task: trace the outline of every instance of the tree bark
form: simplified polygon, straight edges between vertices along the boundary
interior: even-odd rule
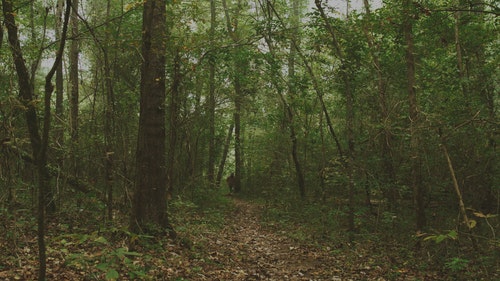
[[[52,209],[55,203],[48,200],[53,200],[50,184],[50,176],[47,164],[47,152],[50,139],[49,135],[51,124],[51,99],[54,88],[52,80],[57,70],[61,65],[63,55],[66,41],[67,27],[69,19],[69,15],[71,10],[71,0],[67,0],[66,7],[65,16],[60,44],[54,63],[45,78],[44,109],[44,117],[41,144],[37,162],[38,169],[39,191],[39,197],[38,236],[40,268],[38,280],[44,280],[46,268],[45,261],[45,243],[44,239],[45,231],[45,221],[44,208],[49,205]]]
[[[168,169],[167,180],[168,184],[167,189],[167,197],[171,198],[174,190],[175,180],[174,175],[176,164],[175,166],[175,161],[177,142],[177,136],[178,134],[177,129],[179,126],[178,122],[179,108],[179,94],[182,76],[181,69],[181,59],[180,55],[179,50],[177,50],[173,63],[172,83],[170,93],[171,93],[169,111],[170,115],[169,134],[169,141],[168,158],[167,162],[168,166],[167,171]]]
[[[19,88],[19,98],[25,107],[25,112],[32,150],[32,157],[37,167],[38,185],[38,210],[37,223],[38,227],[37,234],[39,267],[38,280],[44,281],[46,277],[46,256],[45,233],[45,210],[47,203],[47,191],[50,187],[50,178],[47,166],[47,153],[51,120],[51,96],[54,89],[51,81],[54,74],[61,61],[66,39],[66,34],[71,1],[67,0],[67,5],[64,24],[59,49],[55,61],[45,79],[44,112],[44,118],[42,136],[40,134],[36,109],[33,101],[34,97],[33,84],[24,59],[21,47],[13,9],[12,2],[7,0],[2,0],[2,7],[8,34],[8,38],[18,78]]]
[[[419,118],[418,104],[416,90],[415,62],[412,15],[411,9],[412,1],[408,0],[405,0],[403,4],[404,13],[403,30],[406,46],[406,53],[405,58],[406,64],[407,86],[409,109],[410,133],[410,152],[411,178],[410,185],[413,191],[416,217],[416,231],[421,232],[426,224],[424,201],[424,188],[422,184],[421,161],[419,149],[420,145],[420,139],[418,134]]]
[[[104,62],[105,92],[106,101],[105,104],[104,136],[105,142],[105,179],[107,194],[107,215],[110,222],[113,218],[113,202],[114,170],[115,140],[115,100],[113,80],[113,74],[111,68],[111,63],[109,58],[110,48],[108,44],[109,40],[109,35],[111,32],[107,23],[106,29],[104,43],[101,47],[102,49]],[[108,0],[106,7],[106,17],[109,23],[111,6],[111,1]]]
[[[376,43],[373,35],[369,29],[372,27],[372,20],[369,0],[364,0],[363,3],[368,21],[367,25],[364,29],[365,36],[366,36],[377,78],[377,88],[380,111],[379,116],[379,121],[382,126],[381,138],[380,140],[382,165],[382,175],[381,180],[385,182],[387,186],[384,188],[390,188],[385,192],[391,208],[396,205],[397,193],[393,185],[395,178],[395,172],[393,162],[393,156],[392,146],[393,138],[390,127],[390,116],[387,104],[387,92],[386,94],[387,82],[384,75],[378,54],[380,52],[380,48]]]
[[[297,93],[296,92],[295,82],[296,78],[295,67],[295,61],[297,53],[297,48],[293,48],[295,44],[298,48],[299,42],[299,37],[298,39],[300,16],[300,5],[298,0],[293,0],[292,5],[292,25],[293,31],[291,37],[290,48],[290,52],[288,60],[288,87],[290,98],[293,102]],[[290,130],[290,135],[292,146],[291,152],[296,174],[299,193],[302,199],[305,199],[306,193],[304,176],[297,151],[298,145],[297,135],[296,134],[294,124],[294,115],[293,110],[288,103],[285,102],[286,112]]]
[[[166,6],[164,1],[158,0],[151,0],[144,3],[142,32],[142,58],[140,96],[140,108],[139,127],[136,156],[136,178],[130,227],[131,231],[137,233],[157,233],[157,230],[163,231],[169,231],[171,236],[175,235],[167,217],[166,191],[165,142],[166,138],[165,131],[166,122],[165,103],[166,93],[165,66],[166,60],[165,55],[167,38],[166,37]]]
[[[55,108],[55,121],[56,123],[54,135],[54,141],[59,147],[64,147],[65,139],[64,134],[65,130],[64,111],[64,86],[63,63],[64,56],[60,61],[56,71],[55,78],[55,93],[56,97]],[[56,40],[60,40],[60,36],[62,27],[64,6],[65,0],[57,0],[56,15],[56,22],[55,26],[56,36]],[[60,167],[63,167],[65,157],[64,152],[61,150],[57,152],[57,161],[55,164]],[[58,196],[59,200],[61,199],[61,196]]]
[[[215,168],[215,157],[216,153],[215,144],[215,100],[215,70],[216,60],[215,55],[211,54],[209,58],[209,90],[207,106],[209,129],[208,160],[208,164],[207,179],[210,185],[214,185]],[[210,0],[210,12],[211,16],[210,25],[210,29],[209,33],[211,46],[214,46],[215,40],[216,16],[216,9],[215,0]]]
[[[234,128],[234,124],[232,122],[228,129],[228,131],[224,145],[224,147],[219,166],[216,181],[216,186],[219,187],[221,182],[224,170],[225,164],[229,150],[230,145]]]
[[[454,33],[455,45],[457,65],[457,69],[459,77],[459,81],[463,95],[467,104],[470,99],[471,98],[467,97],[468,93],[466,78],[466,72],[463,60],[462,50],[462,46],[460,38],[460,25],[461,11],[456,11],[453,13],[454,17]]]
[[[233,99],[234,103],[234,114],[233,112],[235,141],[234,145],[235,161],[235,192],[238,193],[241,189],[241,184],[243,164],[242,157],[242,143],[241,112],[243,93],[243,85],[240,76],[245,73],[245,66],[247,62],[236,56],[237,50],[233,50],[235,56],[233,57],[234,63],[233,75],[234,93]],[[237,2],[238,8],[233,18],[230,18],[229,11],[226,0],[222,0],[226,21],[226,25],[227,31],[230,37],[235,44],[239,44],[238,26],[237,17],[239,13],[240,2]]]
[[[71,27],[71,42],[69,48],[69,107],[70,115],[69,113],[70,135],[70,168],[75,177],[79,177],[79,173],[78,170],[80,165],[79,162],[78,138],[79,138],[78,134],[79,96],[79,41],[79,23],[78,12],[79,0],[72,0],[72,10],[70,23]]]
[[[331,39],[331,44],[337,59],[339,59],[341,64],[340,69],[341,78],[344,85],[344,94],[346,98],[346,136],[348,145],[346,159],[342,159],[344,168],[346,169],[349,183],[349,190],[348,194],[349,202],[349,208],[348,221],[350,233],[355,231],[354,217],[355,197],[354,166],[355,149],[354,142],[354,120],[355,116],[354,111],[354,99],[353,86],[350,80],[351,65],[346,60],[345,55],[337,38],[335,30],[331,25],[322,5],[322,0],[315,0],[315,4],[325,25],[326,29],[330,35]]]

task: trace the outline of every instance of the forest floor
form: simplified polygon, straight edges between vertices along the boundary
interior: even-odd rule
[[[219,233],[212,233],[203,239],[207,241],[207,248],[212,264],[204,267],[203,274],[200,273],[201,280],[342,280],[341,275],[342,261],[331,255],[328,250],[321,250],[315,247],[301,245],[281,233],[263,227],[259,219],[261,211],[259,205],[234,198],[235,210],[226,220],[227,224]]]
[[[89,224],[90,215],[84,212],[71,215],[71,222],[65,222],[61,219],[51,219],[48,229],[47,242],[47,280],[258,280],[443,280],[451,280],[436,272],[419,272],[413,265],[397,259],[398,253],[388,253],[386,257],[370,253],[370,245],[337,247],[308,243],[291,238],[286,229],[262,223],[263,205],[228,196],[232,207],[215,219],[192,208],[191,218],[184,218],[184,224],[176,223],[179,238],[174,241],[165,237],[161,238],[133,235],[125,230],[126,220],[121,221],[123,228],[114,227],[102,228]],[[37,255],[36,225],[34,220],[22,221],[14,215],[2,221],[1,230],[6,233],[0,237],[0,280],[36,280],[38,266]],[[136,245],[133,250],[128,247],[131,241]],[[387,256],[394,256],[393,261]]]
[[[262,223],[261,217],[264,206],[237,198],[233,198],[234,210],[225,220],[225,225],[220,232],[208,233],[197,241],[205,246],[210,262],[197,263],[201,270],[198,277],[189,280],[304,280],[314,281],[327,280],[335,281],[366,280],[446,280],[438,277],[438,272],[420,272],[407,268],[391,268],[391,262],[380,257],[368,253],[370,246],[358,248],[363,250],[359,251],[353,247],[340,249],[324,245],[309,243],[291,238],[287,231],[277,226],[270,226]],[[386,266],[377,265],[385,262]]]

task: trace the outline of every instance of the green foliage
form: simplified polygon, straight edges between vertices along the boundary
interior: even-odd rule
[[[179,55],[181,64],[173,151],[158,152],[174,156],[172,183],[175,190],[168,209],[175,227],[183,236],[181,243],[196,251],[193,237],[222,228],[232,207],[225,185],[216,191],[206,182],[210,126],[215,127],[215,161],[220,162],[228,124],[233,123],[235,82],[237,76],[242,92],[243,191],[239,196],[265,202],[264,220],[269,227],[287,227],[287,234],[299,240],[336,244],[347,240],[346,229],[349,212],[353,211],[359,243],[401,244],[401,252],[412,249],[408,244],[413,233],[414,213],[412,178],[414,172],[422,172],[424,179],[428,234],[415,238],[429,255],[418,265],[429,271],[434,265],[455,272],[475,270],[474,248],[484,251],[484,266],[494,267],[498,252],[498,208],[499,168],[496,149],[499,77],[498,23],[493,0],[481,5],[456,7],[456,1],[412,1],[408,12],[403,9],[402,1],[389,0],[369,14],[352,10],[347,18],[328,8],[328,22],[337,36],[343,58],[331,46],[331,35],[317,9],[299,20],[291,12],[290,1],[270,1],[279,16],[270,13],[271,8],[228,0],[231,27],[237,28],[239,39],[235,41],[228,35],[223,8],[217,4],[215,33],[211,39],[209,1],[168,1],[167,85],[172,86],[173,60]],[[68,112],[58,116],[53,132],[61,130],[64,137],[50,143],[49,159],[58,172],[52,183],[60,209],[72,215],[57,223],[64,235],[50,238],[61,247],[68,266],[84,271],[97,264],[100,272],[91,278],[114,280],[133,274],[130,279],[140,279],[147,267],[134,264],[135,252],[114,246],[116,242],[132,241],[149,250],[159,250],[158,240],[130,233],[122,228],[102,228],[103,222],[106,154],[112,152],[115,157],[113,179],[115,206],[119,216],[129,213],[135,170],[134,162],[137,133],[142,33],[141,27],[142,1],[110,1],[109,18],[105,1],[92,0],[82,7],[86,24],[80,24],[79,44],[82,61],[80,76],[79,144],[69,143]],[[6,140],[24,153],[16,154],[2,146],[0,164],[0,214],[3,220],[0,229],[10,243],[0,245],[8,257],[17,256],[16,249],[30,244],[22,238],[36,231],[35,222],[29,215],[36,204],[33,173],[34,167],[23,159],[32,152],[23,116],[25,108],[18,100],[17,79],[5,31],[0,50],[0,141]],[[25,60],[32,67],[35,92],[41,93],[47,59],[53,58],[55,15],[50,8],[47,19],[43,15],[47,1],[14,1]],[[353,93],[353,179],[355,194],[353,210],[348,207],[349,178],[327,126],[321,96],[343,149],[347,149],[346,100],[342,72],[347,70]],[[408,120],[408,87],[405,57],[406,45],[401,23],[410,18],[415,46],[418,109],[421,115],[420,120]],[[457,230],[456,203],[448,167],[439,145],[446,141],[466,206],[477,222],[470,236],[477,237],[475,243]],[[290,125],[296,130],[297,152],[306,183],[306,198],[299,202],[295,168],[291,156]],[[107,78],[111,78],[114,91],[113,110],[114,134],[111,143],[105,137]],[[418,171],[408,164],[415,157],[408,150],[412,133],[419,137]],[[215,86],[215,122],[208,125],[208,92],[212,81]],[[67,178],[76,172],[79,181],[95,190],[91,193],[76,191]],[[223,173],[234,169],[234,137]],[[110,77],[104,76],[103,61],[105,53],[110,61]],[[98,253],[79,251],[83,246],[103,250]],[[209,62],[215,62],[214,78],[209,76]],[[285,104],[290,106],[294,122],[288,120]],[[166,112],[175,113],[170,106],[172,95],[168,95]],[[402,278],[403,272],[393,271],[394,278]],[[70,164],[70,154],[81,160]],[[289,68],[293,59],[295,69],[292,77]],[[460,8],[464,11],[450,12],[449,8]],[[170,126],[165,128],[167,135],[174,130]],[[464,72],[457,67],[461,58]],[[296,21],[300,22],[300,29],[293,28]]]
[[[453,272],[458,272],[462,271],[466,269],[470,261],[469,260],[456,257],[455,258],[451,258],[448,262],[445,263],[445,267]]]
[[[118,248],[107,252],[103,252],[100,261],[96,266],[96,268],[106,273],[105,277],[107,281],[108,280],[116,280],[119,278],[119,274],[117,270],[121,268],[127,272],[129,278],[135,279],[147,277],[143,268],[136,265],[130,257],[138,257],[143,256],[136,252],[131,252],[124,248]]]
[[[145,266],[135,262],[135,258],[147,259],[147,257],[137,252],[131,251],[124,247],[113,248],[113,244],[106,238],[95,233],[89,234],[73,234],[58,236],[54,240],[58,242],[62,247],[59,251],[65,255],[66,265],[77,270],[88,270],[94,267],[103,272],[105,280],[117,280],[126,275],[131,279],[142,278],[146,277]],[[129,239],[130,241],[139,239],[147,241],[150,238],[133,236],[131,235]],[[77,250],[78,249],[99,249],[98,251],[92,252]],[[119,230],[110,230],[110,234]]]
[[[447,233],[443,234],[429,235],[424,238],[424,241],[431,240],[438,244],[446,240],[456,240],[458,239],[458,235],[457,231],[453,230],[451,230]]]

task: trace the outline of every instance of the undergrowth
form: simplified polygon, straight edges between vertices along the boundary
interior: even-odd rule
[[[387,268],[385,277],[391,280],[397,279],[400,271],[406,268],[411,268],[416,271],[430,271],[443,276],[447,276],[445,280],[489,280],[490,276],[498,276],[500,263],[500,246],[499,239],[488,235],[489,228],[477,229],[473,232],[468,231],[458,224],[455,219],[442,220],[446,222],[440,229],[430,229],[425,233],[414,233],[412,214],[395,211],[390,211],[381,206],[360,206],[356,208],[355,219],[356,232],[350,237],[347,226],[347,217],[348,209],[346,205],[333,202],[309,202],[292,198],[288,200],[273,201],[260,199],[255,201],[266,205],[262,217],[262,221],[267,227],[275,229],[286,229],[282,232],[292,238],[323,248],[331,249],[332,254],[343,255],[349,253],[345,258],[350,259],[352,263],[358,263],[366,257],[368,266]],[[449,210],[439,210],[440,214],[449,214]]]

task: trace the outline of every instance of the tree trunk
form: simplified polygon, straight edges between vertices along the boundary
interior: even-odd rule
[[[306,70],[311,79],[312,86],[320,102],[322,110],[325,115],[325,119],[327,124],[328,130],[331,136],[335,143],[338,152],[341,159],[344,159],[344,153],[338,137],[335,131],[329,114],[325,103],[323,97],[324,93],[320,86],[319,80],[316,75],[309,61],[300,48],[295,40],[291,40],[292,47],[296,50],[298,55],[303,63]],[[274,14],[284,29],[288,28],[282,19],[277,12],[272,3],[268,2],[270,11]],[[317,0],[315,1],[319,1],[319,5],[321,5],[321,1]]]
[[[240,76],[245,73],[245,66],[247,63],[244,59],[236,57],[237,49],[233,50],[235,56],[233,57],[234,63],[234,73],[233,77],[234,91],[234,111],[233,115],[234,121],[234,127],[235,141],[234,145],[235,161],[235,191],[236,193],[240,192],[241,188],[242,170],[243,166],[242,155],[241,110],[243,94],[243,85]],[[239,44],[238,26],[237,17],[239,13],[240,2],[237,3],[238,8],[236,11],[232,22],[231,20],[226,0],[222,0],[226,21],[226,27],[229,35],[233,42],[237,45]]]
[[[421,165],[421,161],[419,149],[420,145],[420,139],[418,134],[419,118],[418,105],[416,91],[415,60],[414,49],[412,16],[411,9],[412,1],[408,0],[404,0],[404,15],[403,30],[406,47],[406,57],[405,55],[407,78],[407,87],[409,107],[410,131],[410,150],[411,178],[410,185],[413,191],[416,216],[416,231],[421,232],[426,225],[426,221],[424,205],[424,188],[422,182]]]
[[[176,167],[175,162],[176,149],[177,139],[177,129],[179,126],[178,122],[179,102],[179,89],[181,82],[181,59],[179,49],[176,53],[173,64],[174,65],[173,69],[170,102],[170,106],[169,110],[170,114],[169,135],[169,144],[167,165],[168,169],[167,180],[168,184],[167,189],[167,197],[170,198],[174,192],[175,178],[174,172]]]
[[[109,58],[110,48],[108,45],[109,39],[109,35],[111,31],[107,25],[106,30],[104,44],[102,47],[104,63],[105,91],[106,102],[105,103],[104,137],[105,141],[105,179],[107,194],[107,215],[110,222],[113,218],[113,202],[114,170],[115,140],[115,99],[113,81],[113,74],[111,70],[111,63]],[[111,1],[108,0],[106,8],[106,18],[110,21]]]
[[[296,81],[295,72],[295,62],[297,50],[293,45],[299,46],[299,37],[298,39],[300,16],[300,5],[299,0],[293,0],[292,5],[292,13],[291,17],[293,30],[290,45],[290,52],[288,60],[288,86],[290,98],[293,102],[297,93],[295,85]],[[294,163],[299,193],[302,199],[304,199],[306,195],[305,186],[305,181],[303,173],[297,152],[298,142],[294,124],[294,117],[293,110],[288,103],[285,104],[286,112],[290,130],[290,136],[292,144],[292,150],[291,148],[292,158]]]
[[[239,78],[236,78],[235,85],[235,104],[234,121],[235,127],[234,131],[235,137],[234,149],[235,153],[235,192],[237,193],[241,191],[241,183],[243,163],[242,158],[241,130],[241,87],[240,83]]]
[[[62,144],[64,143],[63,136],[64,133],[62,119],[63,121],[64,107],[63,109],[64,91],[63,69],[62,65],[64,60],[61,60],[56,72],[56,86],[55,90],[56,94],[56,105],[55,112],[57,120],[60,124],[61,128],[56,133],[56,142]],[[62,23],[62,19],[64,4],[64,0],[57,0],[56,15],[56,28],[55,26],[56,34],[56,40],[59,40]]]
[[[166,196],[165,141],[165,128],[166,124],[165,113],[166,84],[165,80],[166,25],[166,7],[164,1],[156,0],[152,0],[144,2],[142,34],[142,56],[143,60],[141,70],[140,103],[139,130],[138,135],[136,157],[136,178],[130,227],[131,231],[138,233],[156,233],[159,227],[161,231],[168,230],[172,236],[176,235],[169,222],[167,214]]]
[[[354,166],[354,155],[355,151],[354,142],[354,120],[355,116],[354,111],[354,101],[353,86],[350,80],[351,67],[345,58],[345,55],[337,38],[334,28],[331,26],[330,21],[324,10],[321,0],[315,0],[315,4],[325,25],[326,29],[330,35],[331,39],[331,44],[337,59],[339,59],[341,64],[340,68],[340,72],[343,83],[346,100],[346,134],[348,146],[347,159],[343,159],[343,164],[348,176],[349,186],[349,190],[348,194],[349,200],[349,208],[348,221],[349,229],[351,233],[355,231],[354,216],[355,199]]]
[[[79,178],[79,174],[78,170],[80,165],[79,162],[78,138],[79,138],[78,134],[79,96],[79,41],[79,23],[78,12],[79,0],[72,0],[71,27],[71,42],[69,52],[69,107],[70,113],[69,117],[70,129],[70,168],[75,177]]]
[[[41,140],[36,109],[34,105],[34,92],[30,75],[23,56],[20,43],[17,26],[15,20],[12,2],[8,0],[2,0],[2,5],[5,25],[7,29],[8,37],[8,41],[12,52],[14,63],[16,69],[19,87],[19,98],[21,102],[26,108],[25,113],[34,162],[36,162],[39,179],[41,179],[43,169],[39,168],[39,159],[41,148]],[[39,265],[38,280],[45,280],[46,268],[46,252],[44,238],[45,225],[44,220],[45,220],[44,191],[44,180],[39,180],[38,213],[37,221],[38,227],[38,253]]]
[[[209,58],[209,90],[207,106],[208,118],[209,133],[208,156],[208,164],[207,179],[210,185],[214,185],[215,168],[215,124],[215,85],[215,66],[216,62],[215,55],[211,54]],[[210,29],[209,33],[211,46],[214,46],[215,40],[216,16],[216,11],[215,0],[210,0],[210,12],[211,16],[210,25]]]
[[[224,145],[223,151],[218,169],[218,171],[216,181],[216,186],[219,187],[221,182],[224,170],[225,164],[229,150],[230,145],[234,128],[234,124],[232,122],[229,127],[228,131]]]
[[[455,45],[457,65],[457,69],[459,77],[459,82],[461,87],[462,93],[467,103],[471,99],[467,97],[469,91],[468,91],[466,83],[466,72],[465,67],[463,62],[462,49],[460,37],[460,29],[459,29],[461,13],[460,11],[456,11],[453,13],[454,17],[454,33]]]
[[[67,6],[65,16],[65,20],[59,48],[55,61],[45,79],[44,112],[44,119],[42,137],[40,134],[37,114],[34,101],[34,88],[22,52],[12,4],[11,1],[2,0],[2,7],[8,34],[8,39],[11,49],[18,78],[19,88],[19,98],[26,108],[25,112],[34,161],[37,167],[38,185],[38,208],[37,225],[38,259],[39,263],[38,280],[44,281],[46,277],[46,256],[45,233],[45,209],[48,202],[47,197],[47,192],[50,188],[50,178],[47,166],[47,153],[51,120],[51,96],[54,89],[51,81],[54,74],[61,61],[64,48],[71,1],[67,0]]]
[[[58,144],[59,146],[64,147],[65,139],[64,135],[65,131],[64,110],[64,87],[63,64],[63,59],[61,59],[57,68],[55,76],[55,93],[56,97],[55,108],[55,118],[56,126],[54,134],[54,143]],[[55,27],[56,35],[56,40],[60,40],[61,29],[62,27],[64,4],[65,0],[58,0],[56,10],[56,23]],[[60,167],[63,167],[65,158],[64,152],[62,150],[56,153],[57,159],[55,164]],[[57,197],[60,203],[61,197],[60,193]]]
[[[380,140],[382,165],[382,173],[381,180],[385,182],[386,186],[383,188],[390,189],[386,191],[386,197],[388,198],[391,209],[396,205],[397,191],[394,187],[393,184],[395,180],[395,172],[393,162],[392,140],[393,140],[389,122],[390,122],[389,118],[390,116],[387,104],[387,98],[386,91],[387,83],[382,68],[378,54],[380,50],[379,46],[374,41],[373,35],[370,31],[372,24],[372,20],[370,6],[368,0],[363,1],[367,19],[368,17],[368,23],[364,31],[371,54],[372,60],[377,76],[377,84],[378,98],[380,110],[379,117],[379,122],[383,125],[382,132],[382,136]]]

